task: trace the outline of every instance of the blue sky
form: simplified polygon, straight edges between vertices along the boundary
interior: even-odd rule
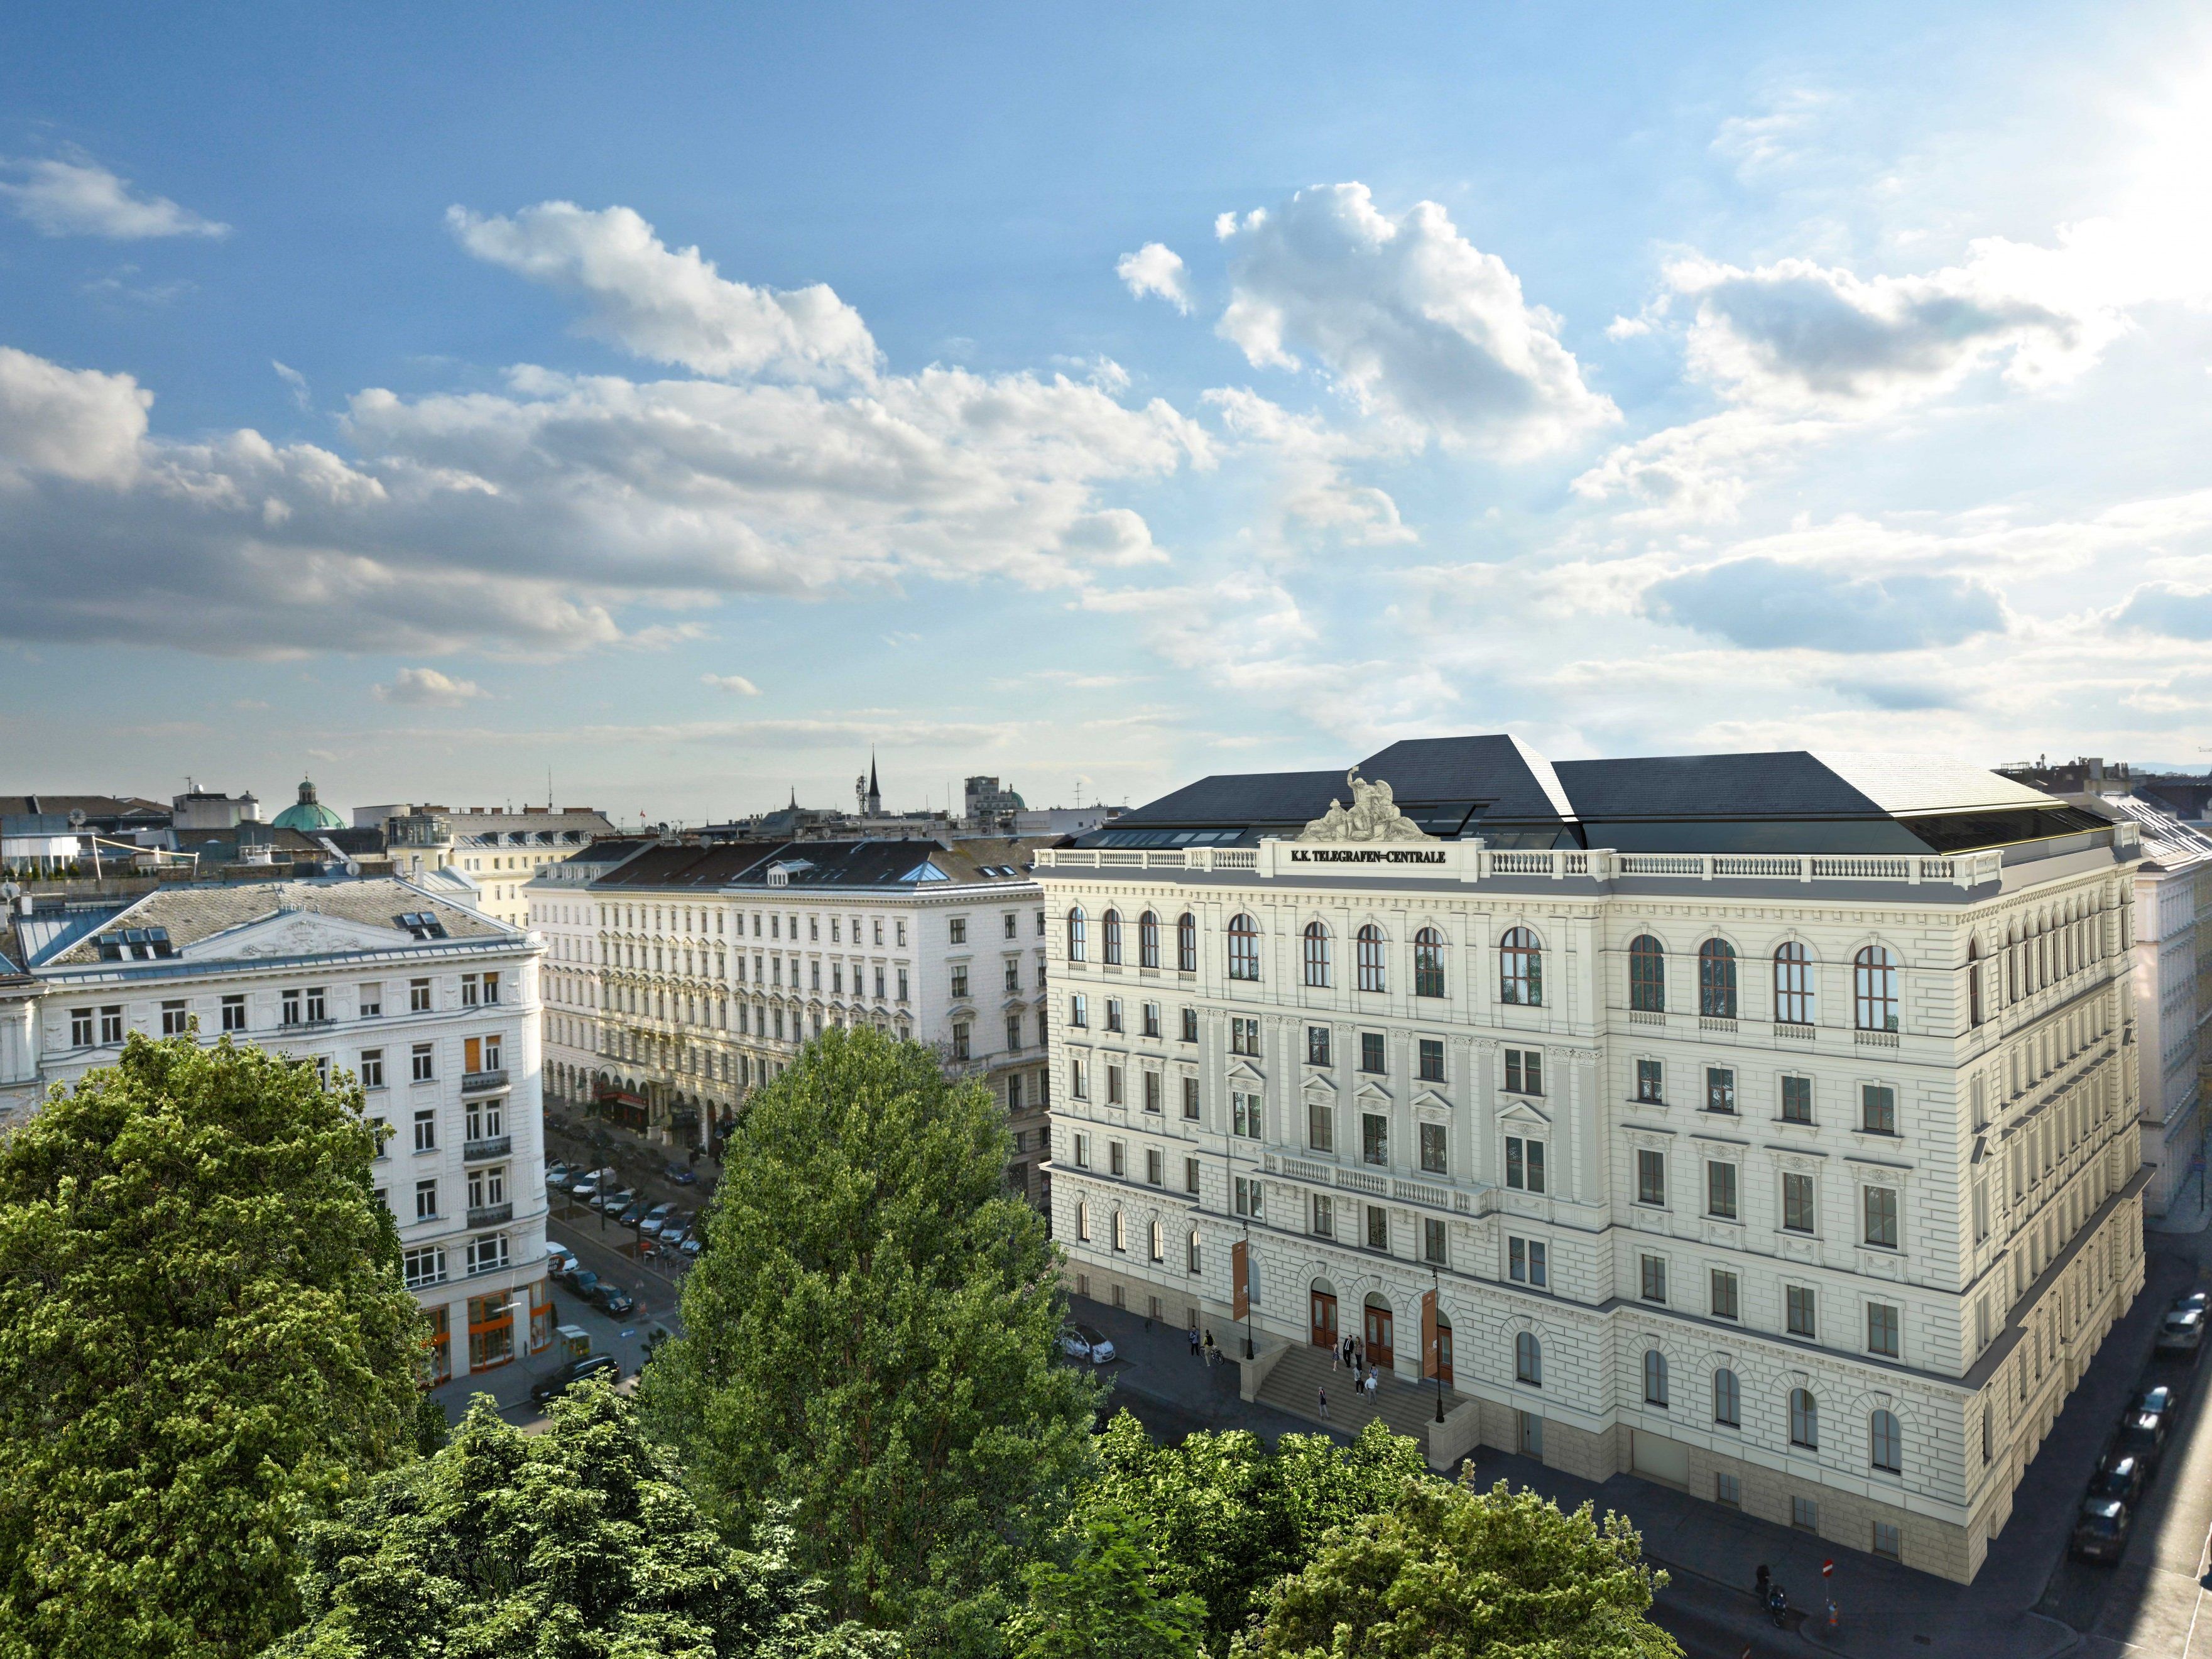
[[[841,800],[873,744],[895,804],[942,804],[948,781],[993,771],[1036,802],[1145,798],[1202,772],[1340,763],[1403,734],[1510,728],[1555,757],[1783,746],[1935,750],[1992,763],[2044,750],[2190,761],[2203,744],[2212,624],[2212,28],[2186,7],[1914,6],[1190,8],[390,9],[18,9],[0,24],[0,722],[8,787],[171,793],[183,780],[278,794],[310,769],[330,801],[541,799],[698,821],[782,799]]]

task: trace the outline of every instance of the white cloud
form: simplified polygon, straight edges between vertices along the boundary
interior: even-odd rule
[[[555,200],[505,216],[480,217],[456,205],[447,210],[447,225],[469,252],[538,283],[588,300],[593,308],[578,326],[639,356],[720,377],[760,375],[824,382],[872,376],[878,362],[876,345],[859,314],[824,284],[781,291],[726,280],[696,247],[671,251],[641,216],[623,206],[593,211]]]
[[[1181,257],[1158,241],[1147,243],[1136,252],[1123,255],[1116,264],[1116,272],[1134,298],[1155,295],[1163,298],[1185,316],[1193,310],[1193,301],[1187,282],[1188,270]]]
[[[311,391],[305,374],[279,361],[271,359],[271,368],[289,390],[296,405],[303,411],[311,411],[313,407]]]
[[[701,683],[709,688],[739,696],[750,696],[758,695],[759,689],[750,679],[737,675],[722,675],[709,672],[701,675]]]
[[[1274,463],[1279,544],[1296,525],[1321,540],[1343,546],[1383,546],[1416,542],[1418,534],[1403,522],[1396,501],[1382,489],[1352,482],[1344,471],[1347,462],[1386,453],[1389,446],[1333,428],[1317,416],[1293,414],[1248,389],[1216,388],[1203,393],[1204,400],[1217,410],[1227,431],[1250,452],[1266,455]]]
[[[390,684],[379,684],[372,688],[372,696],[379,702],[416,707],[457,708],[489,695],[473,681],[453,678],[429,667],[402,668]]]
[[[88,157],[78,155],[65,159],[0,159],[0,173],[17,175],[15,179],[0,178],[0,200],[10,204],[16,214],[48,237],[83,235],[119,240],[185,236],[218,238],[227,235],[231,227],[199,216],[165,198],[134,194],[128,182]]]
[[[1748,182],[1786,168],[1801,158],[1811,128],[1832,100],[1822,91],[1799,87],[1775,94],[1762,114],[1730,117],[1723,122],[1711,143],[1712,152],[1733,163],[1740,178]]]
[[[81,483],[122,483],[135,475],[152,397],[129,375],[70,369],[15,349],[0,345],[0,486],[14,477],[20,485],[31,475],[42,474]]]
[[[1217,327],[1257,368],[1300,368],[1299,352],[1310,353],[1354,406],[1442,439],[1517,457],[1560,448],[1619,417],[1613,403],[1585,386],[1578,362],[1557,338],[1559,319],[1525,301],[1519,281],[1498,257],[1480,252],[1461,234],[1440,204],[1422,201],[1395,217],[1378,210],[1364,184],[1309,187],[1278,210],[1229,227],[1232,298]]]

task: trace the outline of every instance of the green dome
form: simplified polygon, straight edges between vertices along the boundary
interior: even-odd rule
[[[319,804],[315,787],[310,780],[302,779],[296,804],[283,811],[273,819],[273,827],[291,830],[311,835],[349,827],[339,813]]]

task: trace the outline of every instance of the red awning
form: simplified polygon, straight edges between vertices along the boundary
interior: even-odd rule
[[[647,1102],[636,1095],[623,1091],[601,1091],[597,1097],[600,1103],[617,1103],[641,1109],[647,1107]]]

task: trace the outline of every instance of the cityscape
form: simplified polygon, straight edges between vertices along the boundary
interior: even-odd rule
[[[1445,11],[793,13],[18,15],[0,32],[0,1659],[1359,1659],[1894,1655],[2212,1656],[2212,1418],[2199,1383],[2212,1304],[2212,729],[2205,723],[2208,32],[2183,9],[1863,6],[1820,14]]]

